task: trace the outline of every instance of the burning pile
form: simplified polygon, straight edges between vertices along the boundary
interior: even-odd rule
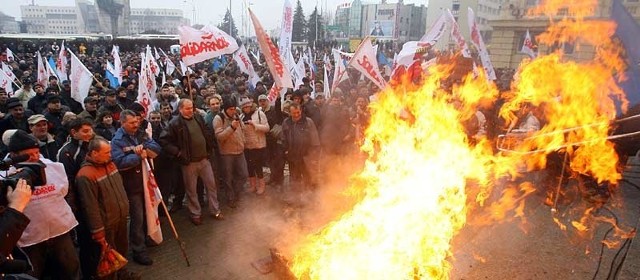
[[[545,167],[546,154],[562,148],[569,154],[571,170],[595,177],[599,181],[615,182],[621,178],[616,168],[617,159],[611,143],[606,140],[611,119],[615,116],[614,99],[625,99],[616,84],[613,74],[622,70],[623,65],[618,48],[610,41],[615,27],[611,22],[582,20],[598,5],[595,1],[551,1],[536,11],[550,16],[562,8],[567,8],[572,19],[562,19],[538,39],[548,45],[566,42],[595,46],[595,59],[584,63],[567,61],[560,52],[537,58],[522,65],[500,114],[509,121],[524,103],[536,106],[544,111],[544,125],[541,130],[525,139],[519,148],[520,153],[494,154],[491,143],[487,141],[471,144],[463,126],[464,121],[473,118],[480,102],[497,99],[499,92],[482,74],[475,78],[470,75],[451,89],[443,89],[440,82],[446,79],[456,65],[436,65],[429,68],[429,75],[418,89],[408,84],[383,91],[371,106],[372,119],[362,148],[369,156],[364,169],[350,190],[360,201],[352,209],[294,248],[291,270],[296,277],[303,279],[433,279],[448,278],[450,272],[451,240],[465,224],[470,203],[482,204],[491,191],[491,182],[506,174],[517,175],[517,163],[526,162],[529,169]],[[523,207],[512,203],[496,203],[491,206]],[[530,186],[524,192],[532,191]]]

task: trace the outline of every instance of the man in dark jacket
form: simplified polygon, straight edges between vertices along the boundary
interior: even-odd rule
[[[122,255],[126,256],[128,251],[127,218],[129,211],[129,203],[124,188],[122,178],[111,158],[111,148],[109,142],[103,138],[97,137],[89,143],[87,157],[76,177],[79,202],[84,212],[82,222],[88,227],[90,235],[78,240],[90,241],[81,245],[81,259],[92,264],[87,269],[83,270],[83,275],[87,277],[95,277],[101,250],[110,245]],[[128,273],[122,268],[117,274],[121,276]]]
[[[58,152],[57,157],[57,161],[63,164],[65,169],[69,184],[69,191],[67,195],[67,200],[77,217],[77,205],[75,201],[76,193],[75,178],[87,153],[87,148],[89,141],[93,138],[94,134],[91,122],[83,119],[75,119],[69,123],[70,137],[62,146]]]
[[[154,157],[160,153],[161,148],[156,142],[143,131],[139,130],[140,124],[136,113],[130,110],[124,110],[121,114],[121,126],[116,132],[111,142],[111,152],[113,160],[123,178],[125,190],[129,201],[130,231],[130,241],[134,259],[138,263],[144,265],[152,265],[153,263],[146,250],[145,238],[144,207],[144,190],[142,172],[143,165],[142,161],[149,157]]]
[[[201,207],[199,201],[196,187],[198,178],[201,178],[206,188],[209,205],[209,210],[212,216],[217,219],[223,218],[221,213],[217,196],[217,191],[215,179],[209,157],[213,150],[213,133],[205,124],[203,118],[198,114],[194,114],[194,109],[193,102],[188,99],[181,99],[178,103],[178,108],[181,115],[174,118],[169,122],[169,126],[161,135],[160,140],[165,152],[169,155],[177,159],[182,165],[182,171],[184,183],[188,199],[188,207],[191,214],[191,221],[196,225],[201,225]]]
[[[301,105],[294,102],[290,107],[290,117],[284,120],[283,125],[282,139],[285,152],[290,170],[290,180],[295,189],[299,191],[305,188],[313,187],[316,183],[314,176],[320,148],[320,143],[318,133],[315,125],[312,119],[303,116]]]

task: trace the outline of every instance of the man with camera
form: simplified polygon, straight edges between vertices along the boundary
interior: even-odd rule
[[[6,200],[0,206],[0,234],[3,238],[0,242],[0,274],[20,273],[26,270],[27,264],[23,261],[17,261],[9,259],[9,257],[30,221],[23,212],[31,198],[31,188],[24,179],[19,179],[14,189],[6,185],[6,194],[3,189],[0,195],[6,195]]]
[[[80,278],[79,259],[74,247],[70,232],[78,223],[70,207],[64,198],[68,191],[68,182],[63,165],[44,158],[40,155],[40,147],[37,139],[23,130],[17,130],[9,137],[5,137],[8,141],[7,146],[11,157],[28,156],[25,162],[18,164],[18,169],[13,168],[8,171],[15,174],[8,177],[10,179],[27,179],[33,186],[31,201],[25,206],[23,214],[31,221],[24,231],[17,244],[26,254],[32,265],[32,270],[27,273],[36,278],[42,278],[45,267],[52,267],[54,273],[62,279],[76,279]]]

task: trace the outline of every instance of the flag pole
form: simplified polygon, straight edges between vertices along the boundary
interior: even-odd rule
[[[184,242],[180,240],[179,236],[176,229],[169,212],[165,203],[161,198],[160,202],[162,206],[166,216],[168,219],[171,228],[174,234],[174,236],[179,245],[182,255],[186,262],[187,263],[187,267],[190,267],[190,262],[187,254],[186,251]]]

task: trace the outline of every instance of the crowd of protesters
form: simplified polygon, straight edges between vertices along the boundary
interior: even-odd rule
[[[21,238],[30,242],[17,242],[24,258],[32,260],[28,275],[36,278],[97,279],[97,265],[102,251],[108,247],[142,265],[153,265],[153,259],[145,248],[156,245],[146,234],[142,171],[145,161],[153,158],[153,169],[158,185],[171,213],[187,215],[195,226],[201,225],[205,217],[223,221],[225,210],[242,207],[241,200],[246,195],[262,196],[277,192],[309,192],[319,187],[324,173],[339,159],[359,154],[357,147],[369,119],[367,104],[376,88],[352,73],[329,95],[324,94],[322,56],[331,49],[317,51],[314,72],[307,65],[307,75],[300,86],[272,102],[267,96],[273,82],[264,62],[251,58],[260,79],[255,85],[238,68],[229,54],[223,66],[207,62],[191,66],[193,71],[184,76],[179,69],[167,75],[165,84],[159,75],[155,102],[147,110],[137,102],[141,49],[121,50],[123,77],[121,85],[115,87],[104,76],[107,61],[113,61],[107,46],[65,43],[94,75],[94,81],[82,103],[72,98],[70,82],[51,75],[46,83],[37,83],[36,49],[46,58],[57,58],[59,49],[56,41],[26,45],[10,44],[14,57],[9,59],[3,45],[0,60],[9,65],[17,78],[12,95],[0,87],[0,150],[3,156],[30,155],[30,161],[42,161],[54,172],[56,195],[38,198],[57,208],[45,215],[34,210],[33,201],[26,207],[25,214],[31,221]],[[141,275],[122,269],[106,278],[138,279]],[[177,65],[179,56],[170,54],[157,60],[164,72],[167,58]],[[49,232],[34,239],[33,232]]]

